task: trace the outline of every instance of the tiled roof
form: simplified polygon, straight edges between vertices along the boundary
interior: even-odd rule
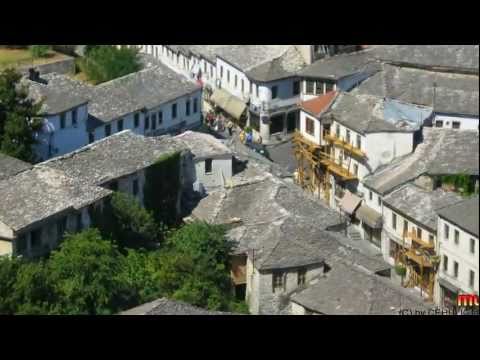
[[[179,301],[170,300],[165,298],[161,298],[148,303],[144,304],[126,311],[121,312],[119,315],[151,315],[149,316],[158,315],[233,315],[235,314],[217,311],[212,311],[204,309]]]
[[[20,160],[1,153],[0,154],[0,181],[9,177],[17,174],[32,167],[32,165]]]
[[[479,196],[477,195],[465,200],[444,208],[438,211],[438,214],[443,218],[450,222],[451,222],[469,232],[474,235],[479,236]]]
[[[338,93],[336,91],[332,91],[317,97],[300,103],[300,107],[307,112],[313,115],[318,117],[329,108],[333,101],[336,97]]]

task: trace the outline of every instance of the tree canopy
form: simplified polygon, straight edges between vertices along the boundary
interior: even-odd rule
[[[36,103],[28,97],[28,90],[20,84],[21,79],[21,75],[11,68],[0,72],[0,151],[6,154],[28,162],[35,162],[36,158],[33,146],[36,142],[36,133],[40,130],[42,122],[39,116],[41,107],[41,103]]]
[[[112,45],[100,45],[98,46],[88,46],[85,50],[85,56],[79,63],[80,69],[86,74],[90,81],[97,84],[111,80],[137,71],[141,69],[141,65],[139,59],[137,50],[133,48],[122,47],[118,48]]]

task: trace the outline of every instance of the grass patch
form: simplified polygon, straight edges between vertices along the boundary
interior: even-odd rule
[[[36,66],[57,61],[66,58],[66,56],[62,54],[53,51],[49,51],[48,55],[44,58],[40,58],[34,59],[30,53],[29,49],[12,49],[0,48],[0,70],[8,67],[31,66]]]

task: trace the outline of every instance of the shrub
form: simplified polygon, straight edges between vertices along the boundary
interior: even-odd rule
[[[395,271],[399,276],[404,277],[406,274],[406,269],[403,265],[397,264],[399,265],[395,265]]]
[[[51,48],[49,45],[30,45],[29,49],[31,54],[34,58],[38,58],[45,57],[47,56]]]

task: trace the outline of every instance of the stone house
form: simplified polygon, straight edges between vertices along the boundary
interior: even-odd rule
[[[2,203],[0,210],[0,255],[7,255],[33,257],[44,255],[57,246],[66,231],[78,231],[89,226],[91,221],[89,211],[91,207],[102,206],[103,201],[111,194],[110,190],[96,186],[83,183],[76,178],[69,177],[64,172],[41,165],[37,165],[0,181],[0,196]]]

